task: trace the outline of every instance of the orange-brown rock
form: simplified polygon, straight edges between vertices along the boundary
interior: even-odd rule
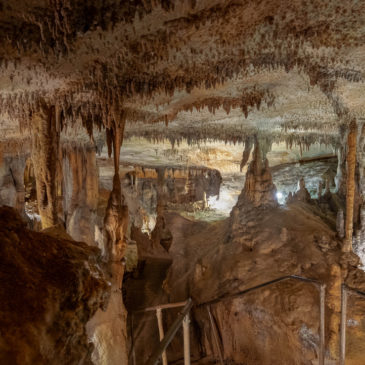
[[[4,207],[0,209],[0,314],[1,337],[0,342],[0,363],[17,365],[36,364],[90,364],[90,354],[92,347],[87,337],[85,326],[87,322],[94,314],[98,308],[104,308],[107,303],[109,295],[109,287],[100,268],[100,251],[83,243],[53,237],[47,234],[29,231],[16,212],[12,208]]]
[[[38,207],[43,229],[57,224],[58,220],[57,191],[57,169],[59,153],[59,149],[60,125],[59,125],[55,107],[46,105],[43,100],[39,113],[35,114],[32,121],[32,157],[36,182]]]

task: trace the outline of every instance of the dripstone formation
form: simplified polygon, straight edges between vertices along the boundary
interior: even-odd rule
[[[318,292],[292,283],[273,286],[239,300],[222,304],[221,299],[284,275],[300,275],[326,284],[324,353],[328,363],[341,361],[339,352],[342,284],[363,291],[365,256],[365,98],[365,2],[361,0],[73,0],[0,0],[0,282],[0,362],[15,364],[77,364],[144,365],[160,342],[155,323],[147,314],[132,316],[137,309],[193,299],[194,306],[190,314],[191,358],[198,364],[224,363],[259,365],[307,365],[320,362]],[[352,365],[363,365],[365,353],[363,342],[365,303],[358,297],[349,299],[347,323],[346,361]],[[163,357],[176,364],[183,363],[182,340],[177,334]],[[164,310],[159,336],[172,325],[175,311]],[[201,305],[207,300],[218,300],[209,323]]]

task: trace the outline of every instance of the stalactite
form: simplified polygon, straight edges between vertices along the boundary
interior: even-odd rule
[[[257,129],[250,127],[246,129],[238,128],[234,126],[232,127],[228,124],[219,126],[212,124],[203,129],[199,123],[191,123],[187,126],[185,123],[174,126],[167,129],[159,125],[148,126],[141,123],[136,123],[132,125],[129,125],[125,132],[125,138],[141,137],[153,143],[157,143],[162,142],[166,139],[170,141],[171,145],[187,142],[188,145],[196,145],[208,140],[213,141],[224,141],[227,143],[231,143],[235,142],[244,143],[246,139],[253,135],[258,133]],[[269,129],[267,130],[259,130],[263,140],[267,139],[267,147],[270,148],[270,144],[284,142],[287,144],[287,148],[291,149],[293,146],[306,145],[308,149],[312,144],[322,144],[326,146],[332,146],[335,148],[340,146],[340,139],[338,135],[326,135],[320,131],[302,134],[294,132],[288,133]]]
[[[240,164],[240,171],[241,173],[244,167],[247,163],[249,159],[250,154],[253,146],[253,138],[249,136],[249,137],[246,138],[245,143],[244,150],[242,156],[242,158]]]
[[[345,235],[345,241],[343,247],[343,252],[352,252],[353,224],[354,205],[355,191],[355,178],[356,156],[356,146],[357,132],[356,122],[352,121],[349,128],[350,128],[347,141],[348,150],[347,157],[347,173],[346,196],[346,212]]]

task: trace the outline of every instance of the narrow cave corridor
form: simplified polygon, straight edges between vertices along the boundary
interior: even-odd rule
[[[365,365],[365,0],[228,0],[0,0],[0,365]]]

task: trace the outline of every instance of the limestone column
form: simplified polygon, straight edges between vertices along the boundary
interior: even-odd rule
[[[126,320],[127,314],[123,303],[122,290],[122,284],[124,272],[124,257],[126,245],[126,239],[125,237],[128,225],[128,208],[124,203],[124,197],[121,190],[121,186],[119,174],[119,161],[120,147],[122,143],[124,123],[122,126],[116,124],[108,133],[110,138],[109,143],[112,142],[113,150],[115,173],[113,179],[113,188],[110,194],[106,210],[104,221],[105,245],[104,256],[111,285],[111,296],[105,311],[99,310],[87,325],[87,330],[91,339],[95,346],[92,356],[93,363],[97,365],[128,365]]]
[[[32,159],[35,172],[38,207],[41,218],[42,227],[43,229],[51,226],[57,224],[57,164],[59,153],[59,146],[60,128],[56,121],[56,112],[54,106],[49,106],[43,103],[38,113],[34,114],[32,120]]]
[[[63,177],[63,206],[67,232],[77,241],[87,242],[90,245],[95,245],[95,228],[97,215],[96,214],[99,194],[98,187],[98,170],[96,162],[96,153],[95,148],[91,143],[81,144],[68,143],[62,145]]]
[[[365,194],[365,123],[359,124],[358,122],[357,150],[358,176],[358,191],[360,199],[358,199],[359,205],[359,215],[360,219],[357,229],[354,242],[353,249],[355,253],[359,256],[361,260],[363,265],[365,264],[365,206],[364,202]],[[356,172],[355,177],[356,179]]]
[[[347,140],[348,149],[347,158],[347,173],[346,196],[346,211],[345,234],[345,241],[343,247],[343,252],[352,252],[353,221],[354,206],[355,190],[355,179],[356,157],[356,133],[357,129],[355,120],[350,123],[350,128]]]

